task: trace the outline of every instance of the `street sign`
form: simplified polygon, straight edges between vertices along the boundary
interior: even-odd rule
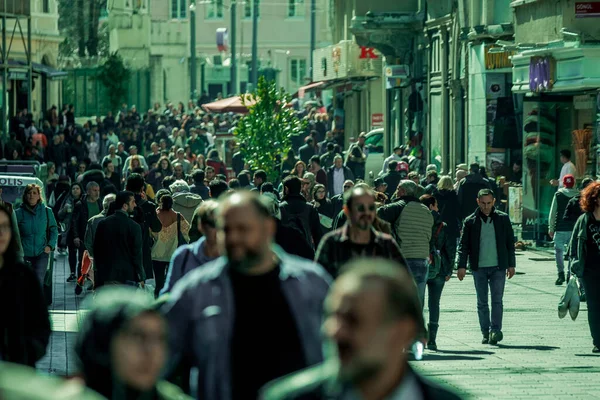
[[[383,127],[383,123],[384,121],[383,117],[383,113],[373,113],[371,116],[371,121],[372,119],[371,125],[373,128],[382,127]]]
[[[589,1],[585,2],[575,2],[575,12],[576,18],[600,17],[600,3],[596,2]]]
[[[359,59],[377,59],[379,58],[377,54],[375,53],[375,49],[370,47],[361,46],[360,48],[360,52]]]
[[[218,28],[216,32],[216,41],[218,50],[221,52],[227,51],[229,47],[229,43],[228,32],[227,28]]]
[[[385,76],[389,78],[400,79],[405,79],[409,77],[410,75],[410,67],[407,65],[389,65],[385,67]]]

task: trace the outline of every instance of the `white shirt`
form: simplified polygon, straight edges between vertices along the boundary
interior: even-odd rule
[[[413,373],[408,372],[400,384],[390,395],[385,398],[385,400],[423,400],[423,393],[415,376]],[[355,390],[343,396],[343,400],[360,400],[361,398],[360,394]]]
[[[401,159],[401,156],[398,155],[394,153],[385,159],[383,164],[382,169],[379,174],[379,176],[381,176],[388,172],[389,164],[392,161],[398,161],[398,163]]]
[[[570,174],[576,177],[576,168],[574,164],[570,161],[568,161],[562,166],[559,181],[559,188],[563,188],[563,177],[566,175]]]
[[[331,194],[331,197],[340,194],[344,192],[344,183],[345,179],[343,166],[342,168],[334,168],[333,171],[333,194]]]

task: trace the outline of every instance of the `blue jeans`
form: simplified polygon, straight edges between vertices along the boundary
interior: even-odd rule
[[[25,256],[24,259],[32,264],[31,266],[39,280],[41,286],[43,289],[46,272],[49,262],[49,254],[44,252],[38,256],[34,257],[29,257]]]
[[[559,231],[554,233],[554,242],[555,256],[557,268],[557,273],[564,273],[564,258],[565,246],[568,245],[571,238],[572,232],[568,231]]]
[[[488,336],[490,332],[498,332],[502,330],[503,304],[503,299],[506,277],[506,270],[495,267],[484,267],[472,272],[477,296],[477,304],[478,316],[481,330],[484,336]],[[490,310],[488,304],[488,285],[491,293],[491,301],[492,303],[490,319]]]
[[[428,263],[426,259],[407,259],[408,268],[411,273],[416,284],[420,301],[423,309],[424,301],[425,291],[428,275]]]
[[[441,296],[445,283],[445,277],[440,275],[434,278],[427,281],[428,295],[429,319],[429,324],[431,325],[438,326],[439,322],[440,310],[440,304]]]

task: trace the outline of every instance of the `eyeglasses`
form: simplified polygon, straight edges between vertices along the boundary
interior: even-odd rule
[[[317,194],[321,194],[325,193],[325,190],[317,190],[316,194],[317,192]]]
[[[367,210],[371,212],[372,212],[376,211],[376,207],[375,204],[372,204],[368,206],[368,207],[363,204],[361,204],[357,206],[357,211],[360,212],[366,212]]]
[[[353,187],[352,185],[344,185],[344,189],[349,189]]]

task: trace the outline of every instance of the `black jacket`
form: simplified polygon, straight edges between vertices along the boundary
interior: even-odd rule
[[[299,148],[299,157],[304,163],[308,165],[309,162],[311,157],[315,155],[315,147],[307,143]]]
[[[139,224],[141,229],[142,238],[143,263],[146,276],[153,277],[152,260],[151,252],[154,242],[150,232],[151,231],[155,233],[160,232],[162,228],[162,224],[158,218],[156,211],[157,207],[153,202],[146,200],[142,200],[139,195],[135,195],[136,207],[133,214],[133,220]]]
[[[482,216],[485,217],[479,209],[465,220],[458,250],[458,263],[457,268],[466,268],[468,262],[471,270],[475,271],[478,270]],[[498,258],[498,267],[502,269],[512,268],[516,267],[516,261],[514,243],[514,235],[511,222],[507,214],[494,209],[490,215],[493,221],[496,239],[496,243]]]
[[[87,223],[90,217],[87,205],[87,195],[84,195],[81,200],[76,203],[74,207],[72,220],[71,227],[71,231],[73,239],[79,239],[83,241],[87,227]],[[97,202],[98,209],[100,213],[104,209],[101,202],[98,198]]]
[[[296,227],[284,224],[281,221],[277,220],[277,229],[275,238],[275,242],[289,254],[295,255],[312,261],[314,258],[315,252],[311,244],[307,240],[302,232],[296,228]]]
[[[333,196],[334,184],[334,172],[335,166],[331,166],[327,171],[327,177],[328,181],[327,188],[329,192],[329,196],[331,197]],[[355,177],[351,169],[344,165],[342,168],[344,172],[344,181],[346,180],[350,180],[354,181]]]
[[[577,194],[568,201],[564,214],[562,218],[565,221],[569,221],[575,224],[580,216],[584,214],[581,208],[580,204],[581,194]],[[558,218],[562,217],[559,214]]]
[[[280,378],[269,383],[262,388],[259,395],[259,399],[264,400],[296,400],[312,399],[331,400],[344,399],[348,396],[351,389],[337,379],[337,369],[333,363],[322,363],[281,378]],[[423,396],[423,400],[459,400],[460,397],[446,389],[423,378],[409,366],[408,370],[415,378]]]
[[[460,207],[461,214],[461,219],[464,219],[472,214],[477,208],[477,197],[480,190],[485,189],[492,189],[488,181],[479,174],[470,174],[461,180],[458,192],[458,200]]]
[[[448,235],[448,226],[443,220],[440,214],[436,212],[432,212],[434,219],[434,223],[432,228],[431,251],[439,251],[440,261],[439,271],[436,276],[440,276],[444,277],[452,275],[456,253],[456,241],[455,236]],[[432,268],[437,268],[430,265],[430,277],[432,273]]]
[[[105,282],[113,282],[126,283],[127,281],[138,282],[144,281],[146,277],[143,265],[142,244],[142,233],[139,225],[123,211],[119,210],[102,220],[98,225],[93,246],[95,256],[94,261],[96,269],[96,287],[102,286]]]
[[[396,191],[399,183],[402,179],[401,174],[397,171],[389,171],[381,177],[386,182],[387,186],[385,194],[391,199],[393,195]]]
[[[35,367],[35,363],[45,355],[51,332],[49,315],[41,286],[35,273],[30,267],[23,264],[18,263],[13,265],[5,264],[0,270],[0,327],[0,355],[3,361],[21,364]]]
[[[443,220],[447,225],[447,234],[456,238],[459,236],[462,223],[462,220],[460,216],[460,206],[459,206],[457,193],[453,190],[439,190],[435,195],[438,205],[439,212]]]
[[[317,247],[322,237],[322,233],[320,225],[320,221],[317,210],[300,195],[288,195],[280,205],[281,215],[281,221],[286,225],[290,225],[290,218],[294,215],[298,215],[303,224],[303,230],[312,237],[314,248]]]

